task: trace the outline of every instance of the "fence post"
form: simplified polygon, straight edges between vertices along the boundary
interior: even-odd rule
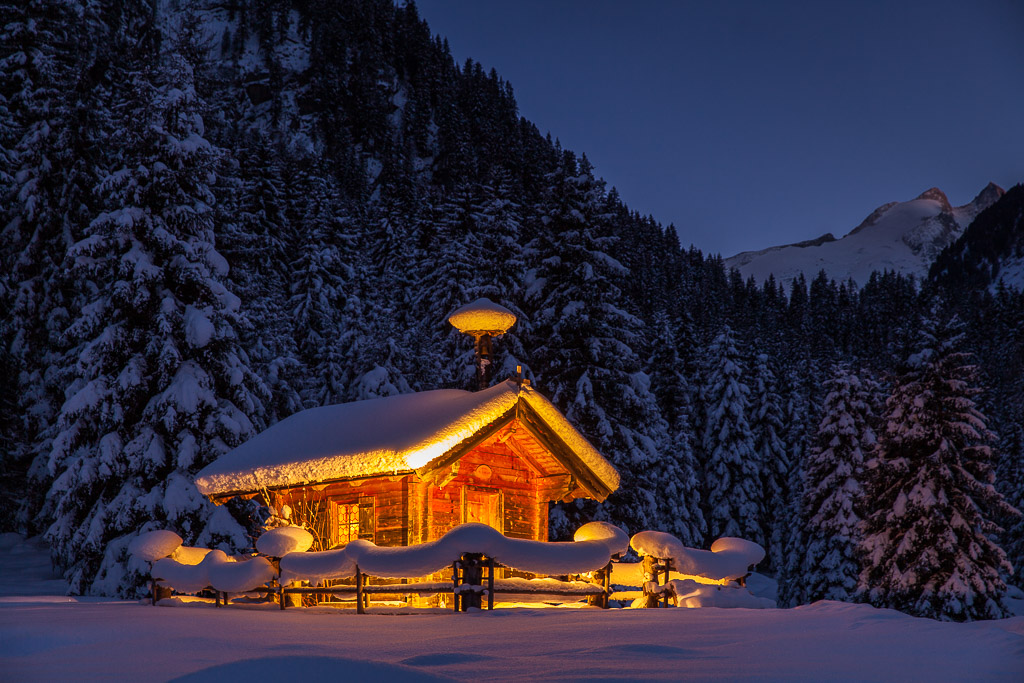
[[[460,595],[459,588],[460,584],[459,573],[459,561],[454,561],[452,566],[453,570],[453,608],[455,612],[460,611]]]
[[[278,593],[280,606],[280,610],[286,610],[286,600],[284,590],[284,584],[279,582]]]
[[[672,568],[672,558],[665,558],[663,564],[664,580],[662,594],[662,607],[667,608],[669,601],[669,593],[668,584],[670,580],[670,572]]]
[[[363,599],[363,576],[357,564],[356,567],[356,586],[357,608],[357,614],[365,614],[365,611]]]
[[[488,573],[488,611],[494,610],[494,594],[495,572],[495,561],[493,557],[487,559]]]
[[[481,608],[482,604],[481,595],[477,588],[482,586],[482,554],[476,553],[464,553],[461,562],[463,571],[462,573],[463,585],[472,587],[462,596],[461,611],[468,611],[469,607]]]
[[[609,608],[609,602],[611,591],[610,592],[611,581],[610,581],[612,570],[612,563],[610,560],[603,571],[603,583],[604,594],[601,601],[601,607],[605,609]]]

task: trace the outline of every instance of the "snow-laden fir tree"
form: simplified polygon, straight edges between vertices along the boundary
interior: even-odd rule
[[[317,176],[307,176],[298,181],[305,188],[301,201],[289,218],[297,234],[293,238],[293,251],[297,256],[290,265],[290,307],[296,347],[305,375],[300,392],[304,406],[308,408],[343,402],[346,393],[345,380],[347,359],[341,353],[342,320],[347,286],[354,274],[350,261],[351,246],[346,217],[337,215],[338,199],[329,182]]]
[[[700,483],[697,475],[698,469],[693,449],[692,390],[686,374],[686,364],[681,357],[680,340],[687,335],[677,333],[668,316],[661,314],[655,317],[653,347],[645,369],[651,380],[651,389],[669,426],[669,442],[657,468],[659,514],[664,530],[673,534],[689,547],[697,547],[702,544],[707,530],[700,504]]]
[[[862,505],[864,466],[875,444],[871,382],[862,379],[844,366],[836,366],[825,387],[826,396],[818,429],[814,435],[803,470],[803,497],[799,522],[803,535],[804,548],[801,572],[789,578],[799,584],[799,602],[808,603],[824,599],[829,600],[852,601],[856,595],[860,566],[858,554]]]
[[[520,224],[517,208],[500,194],[509,192],[507,181],[499,174],[496,187],[489,183],[461,183],[436,209],[436,219],[428,230],[421,231],[417,285],[413,289],[414,304],[419,320],[414,322],[421,331],[419,336],[426,340],[434,371],[430,385],[466,389],[475,387],[473,340],[447,323],[448,316],[461,306],[484,297],[509,308],[517,317],[517,325],[495,345],[493,382],[503,381],[513,374],[524,356],[520,335],[528,332],[529,323],[520,306],[524,264],[519,238]]]
[[[89,78],[96,66],[107,63],[106,36],[111,27],[104,26],[97,5],[55,0],[0,3],[0,319],[0,330],[15,373],[15,406],[11,416],[12,444],[0,466],[24,473],[27,465],[49,449],[53,433],[53,420],[64,397],[71,362],[58,341],[68,323],[69,312],[80,308],[80,293],[61,265],[68,247],[82,236],[93,207],[92,191],[103,164],[101,159],[110,129],[109,83]],[[31,522],[46,487],[24,486],[19,494],[25,507],[18,515],[18,526],[33,528]]]
[[[743,377],[742,357],[730,326],[725,326],[706,351],[703,384],[700,398],[705,403],[705,419],[702,443],[705,496],[705,509],[710,541],[723,536],[736,536],[764,545],[761,527],[763,504],[759,464],[749,423],[750,411],[750,390]]]
[[[414,303],[422,336],[427,342],[436,386],[466,389],[472,388],[475,380],[472,340],[447,323],[448,316],[461,306],[480,298],[481,275],[477,265],[490,256],[483,250],[482,239],[485,233],[481,189],[477,184],[461,183],[436,209],[436,218],[429,233],[429,241],[421,245],[418,283],[414,290]]]
[[[765,568],[776,570],[784,557],[786,538],[792,526],[792,512],[788,495],[790,468],[789,452],[784,440],[782,400],[777,391],[777,381],[767,354],[758,354],[754,360],[753,385],[750,410],[750,425],[753,436],[756,459],[761,468],[761,486],[764,509],[762,532],[767,545],[767,562]]]
[[[632,532],[659,526],[653,470],[666,446],[667,430],[638,357],[640,321],[621,307],[619,281],[628,275],[623,266],[609,254],[616,241],[607,234],[602,212],[603,184],[594,178],[588,162],[566,154],[559,169],[551,175],[543,222],[546,229],[530,250],[536,266],[527,283],[534,297],[536,346],[531,359],[539,378],[538,387],[595,446],[610,459],[621,475],[621,487],[594,511],[590,503],[576,502],[558,507],[551,517],[551,533],[554,538],[570,536],[581,523],[597,518],[611,521]]]
[[[481,187],[482,195],[479,218],[481,234],[481,250],[477,258],[477,282],[472,293],[478,297],[486,297],[506,307],[517,316],[516,324],[495,345],[493,358],[494,368],[493,382],[502,381],[515,374],[518,365],[526,377],[531,377],[530,359],[522,341],[530,334],[532,324],[524,305],[523,284],[526,271],[523,242],[521,208],[512,198],[515,192],[507,172],[500,169]]]
[[[917,350],[897,380],[882,417],[875,458],[868,462],[864,533],[861,549],[863,567],[859,580],[859,592],[873,604],[935,619],[960,621],[1002,617],[1007,613],[1001,601],[1006,590],[1003,576],[1013,571],[1004,552],[992,539],[999,529],[992,520],[995,515],[1013,513],[995,487],[990,443],[993,437],[975,404],[977,373],[967,354],[957,349],[963,337],[957,322],[938,323],[933,318],[925,321]]]
[[[401,329],[402,312],[396,309],[391,295],[382,296],[380,271],[373,267],[370,237],[364,232],[356,246],[353,264],[354,274],[346,293],[346,300],[342,318],[344,322],[340,343],[340,353],[346,360],[346,402],[384,397],[413,391],[406,376],[411,364],[406,341],[408,331]]]
[[[1008,432],[1001,435],[999,454],[1001,467],[997,468],[998,482],[1005,493],[1006,501],[1017,510],[1024,510],[1024,419],[1005,426]],[[1004,528],[999,537],[1000,543],[1014,569],[1013,573],[1007,581],[1018,587],[1024,586],[1024,514],[1004,514],[999,521]]]
[[[57,420],[58,431],[45,464],[52,482],[40,517],[50,523],[46,535],[73,591],[131,594],[144,577],[127,561],[126,548],[133,533],[156,526],[175,529],[190,543],[231,549],[247,547],[249,541],[224,507],[216,508],[196,490],[190,476],[204,465],[255,433],[267,394],[249,367],[234,330],[242,317],[239,300],[222,285],[228,265],[215,249],[211,188],[218,151],[203,136],[202,104],[193,88],[191,65],[176,53],[157,54],[152,17],[144,6],[127,34],[134,47],[120,73],[120,87],[127,89],[117,133],[109,142],[117,164],[96,190],[106,209],[90,224],[87,236],[70,248],[67,265],[86,301],[65,335],[76,360],[75,375]]]
[[[226,167],[218,176],[216,215],[218,250],[230,264],[230,288],[244,304],[250,324],[237,330],[243,347],[247,349],[253,366],[272,393],[265,420],[271,424],[303,408],[300,392],[307,374],[300,361],[293,330],[295,322],[288,306],[293,259],[288,256],[301,247],[297,242],[305,223],[289,228],[284,178],[292,172],[282,170],[281,151],[275,149],[267,136],[252,130],[245,138],[245,145],[234,155],[224,155],[221,160]],[[310,164],[312,160],[303,158],[303,162]]]

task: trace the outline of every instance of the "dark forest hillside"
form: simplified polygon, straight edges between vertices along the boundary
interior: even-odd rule
[[[962,314],[965,346],[981,369],[979,404],[996,435],[997,486],[1018,508],[1022,501],[1024,299],[1019,291],[968,278],[972,303],[963,305],[961,287],[926,286],[893,273],[876,273],[863,288],[818,277],[785,290],[772,280],[759,287],[686,242],[687,226],[666,226],[628,206],[599,177],[585,156],[565,149],[519,115],[511,85],[473,61],[459,65],[410,4],[387,0],[85,1],[31,0],[0,5],[0,161],[3,352],[0,362],[3,477],[4,525],[46,533],[75,591],[126,592],[139,578],[125,568],[124,548],[138,528],[174,527],[190,542],[246,548],[245,509],[211,508],[189,482],[199,467],[276,421],[302,408],[441,387],[469,388],[473,375],[471,344],[445,322],[455,308],[484,295],[515,311],[520,321],[497,345],[500,380],[519,365],[621,471],[624,486],[597,510],[570,504],[552,510],[552,532],[564,538],[583,520],[607,518],[632,531],[664,529],[697,546],[729,533],[762,542],[790,600],[799,599],[803,470],[827,405],[826,380],[859,373],[869,402],[880,403],[921,344],[921,320]],[[1019,186],[977,219],[995,225],[1019,218]],[[1019,570],[1024,561],[1021,527],[1011,519],[1005,544]]]

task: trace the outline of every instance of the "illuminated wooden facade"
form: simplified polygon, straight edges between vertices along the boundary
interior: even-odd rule
[[[403,471],[331,478],[294,485],[265,486],[257,490],[206,491],[215,501],[222,502],[233,496],[262,496],[272,509],[312,529],[318,540],[314,550],[334,547],[359,537],[383,546],[413,545],[435,540],[460,523],[476,522],[486,523],[509,537],[548,541],[548,511],[551,502],[584,497],[602,501],[618,486],[617,474],[544,398],[531,389],[509,382],[471,396],[511,394],[506,402],[492,401],[486,405],[498,405],[493,418],[459,435],[457,443],[419,467]],[[393,420],[402,420],[402,413],[381,411]],[[530,401],[521,395],[529,391]]]

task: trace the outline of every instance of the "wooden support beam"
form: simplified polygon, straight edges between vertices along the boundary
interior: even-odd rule
[[[459,565],[458,561],[454,561],[452,566],[453,568],[453,607],[455,612],[459,612],[460,604],[459,606],[460,598],[459,587],[460,583],[459,578]]]
[[[609,599],[611,592],[611,582],[610,582],[612,571],[612,563],[610,560],[603,571],[603,586],[605,593],[603,597],[601,607],[606,609],[609,608]]]
[[[515,407],[514,407],[469,438],[463,441],[432,462],[417,470],[416,474],[425,479],[430,472],[437,469],[446,467],[457,461],[464,455],[479,445],[487,441],[515,418]]]
[[[357,564],[356,566],[356,574],[355,578],[356,582],[356,590],[357,612],[359,614],[364,614],[365,612],[363,597],[364,599],[363,584],[363,575]]]
[[[494,595],[495,563],[494,558],[490,557],[487,561],[488,571],[488,611],[492,611],[494,608]]]
[[[508,440],[506,444],[515,454],[519,456],[538,477],[545,477],[546,473],[539,463],[527,451],[522,445],[517,438],[512,437]]]
[[[569,472],[574,476],[588,494],[599,501],[604,501],[612,491],[606,486],[555,432],[548,428],[540,417],[525,401],[522,405],[520,421],[531,435]]]

